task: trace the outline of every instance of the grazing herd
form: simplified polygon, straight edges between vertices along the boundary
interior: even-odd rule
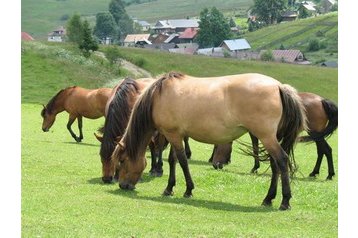
[[[316,143],[318,156],[316,165],[310,176],[318,175],[323,156],[327,157],[329,172],[327,179],[331,179],[335,175],[332,157],[332,150],[325,139],[335,131],[338,125],[338,108],[333,102],[311,93],[298,93],[293,87],[261,74],[245,74],[216,77],[200,78],[175,72],[169,72],[156,79],[147,78],[134,80],[127,78],[113,88],[103,88],[92,90],[75,87],[66,88],[57,93],[42,110],[43,123],[42,128],[46,133],[52,125],[58,113],[66,110],[69,114],[68,129],[74,139],[79,142],[83,139],[82,128],[82,117],[94,119],[105,116],[104,126],[99,130],[103,135],[94,134],[101,143],[100,154],[102,165],[102,181],[109,184],[113,179],[117,180],[121,189],[133,190],[140,179],[147,163],[145,155],[148,146],[150,150],[152,159],[150,173],[154,176],[162,176],[163,172],[162,152],[170,143],[168,184],[163,193],[164,196],[171,196],[176,182],[176,161],[178,161],[185,177],[186,185],[185,197],[191,197],[194,186],[187,159],[192,155],[188,141],[190,137],[197,141],[215,145],[210,160],[215,168],[222,168],[223,164],[229,162],[232,149],[232,142],[246,133],[250,133],[255,161],[254,172],[259,168],[259,140],[269,159],[272,175],[268,192],[262,203],[265,206],[270,206],[277,193],[278,179],[280,175],[282,186],[282,198],[280,210],[290,209],[291,190],[289,173],[294,167],[293,151],[296,141],[312,141]],[[78,119],[79,137],[72,131],[71,124]],[[307,136],[299,137],[301,131],[307,131]]]

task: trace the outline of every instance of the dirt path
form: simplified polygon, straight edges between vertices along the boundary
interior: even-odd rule
[[[151,73],[142,68],[141,68],[130,62],[126,60],[122,59],[120,61],[120,67],[121,67],[128,71],[132,74],[134,78],[145,78],[152,77]],[[104,53],[96,51],[95,53],[96,55],[101,57],[106,58]]]

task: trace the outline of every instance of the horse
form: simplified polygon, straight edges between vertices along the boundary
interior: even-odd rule
[[[325,139],[330,137],[338,127],[338,108],[336,104],[330,100],[313,93],[302,92],[298,94],[301,98],[306,111],[307,119],[307,131],[308,135],[299,137],[298,142],[315,142],[317,150],[317,159],[313,171],[308,175],[311,177],[315,177],[319,172],[324,154],[327,158],[328,172],[327,180],[332,180],[332,178],[335,174],[334,169],[334,165],[332,155],[332,149]],[[226,164],[230,162],[230,156],[232,149],[231,147],[232,143],[228,144],[220,145],[215,146],[211,157],[208,161],[213,163],[214,168],[223,168],[223,164]],[[259,141],[254,135],[250,134],[253,147],[254,162],[254,166],[251,171],[251,173],[256,173],[261,164],[258,155],[258,150]]]
[[[69,115],[69,119],[67,124],[67,128],[71,135],[75,140],[77,142],[81,142],[83,138],[82,125],[82,117],[93,119],[97,119],[105,115],[105,107],[112,90],[111,88],[86,89],[78,86],[72,86],[61,90],[54,96],[49,101],[46,106],[44,104],[41,113],[42,119],[43,117],[42,130],[47,133],[53,124],[54,124],[57,114],[66,111]],[[78,138],[75,133],[72,131],[71,126],[77,118],[78,123],[79,135]]]
[[[113,152],[112,157],[114,164],[119,166],[119,188],[129,190],[134,189],[146,166],[145,153],[146,147],[155,129],[164,135],[171,145],[173,152],[177,158],[185,176],[186,186],[184,197],[191,197],[194,186],[182,141],[187,136],[197,141],[210,144],[221,144],[228,143],[248,132],[252,133],[259,138],[270,155],[272,175],[269,190],[262,203],[265,206],[271,206],[277,192],[278,177],[281,173],[282,189],[282,200],[279,210],[286,210],[290,208],[291,191],[288,170],[289,156],[292,152],[298,133],[306,127],[304,107],[295,89],[291,86],[280,82],[268,76],[253,73],[204,78],[195,77],[176,72],[170,72],[159,78],[144,91],[138,99],[133,108],[127,127],[123,136]],[[167,186],[162,194],[168,196],[172,195],[175,184],[175,164],[174,156],[169,156],[170,173]]]
[[[111,165],[111,156],[117,141],[124,133],[126,127],[134,104],[142,91],[154,81],[153,79],[149,78],[134,80],[130,78],[126,78],[122,82],[115,86],[107,103],[105,113],[106,111],[106,117],[104,126],[98,130],[104,135],[100,136],[95,133],[95,137],[101,142],[100,153],[102,168],[102,181],[105,183],[111,183],[113,179],[118,179],[118,170]],[[149,145],[151,156],[151,168],[149,172],[153,176],[162,176],[163,172],[162,165],[163,167],[162,153],[168,144],[166,138],[155,131]],[[187,137],[185,140],[187,154],[190,158],[191,153]]]

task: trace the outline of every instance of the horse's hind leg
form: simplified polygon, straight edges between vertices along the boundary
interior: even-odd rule
[[[73,132],[71,127],[74,122],[76,119],[76,117],[72,115],[70,115],[69,118],[67,125],[67,128],[71,135],[76,141],[76,142],[80,142],[79,138],[78,138],[74,132]]]
[[[150,141],[149,145],[151,156],[151,167],[150,172],[149,170],[151,176],[155,176],[156,170],[156,155],[155,146],[153,141]]]
[[[184,137],[185,151],[185,153],[187,157],[187,159],[190,159],[192,154],[189,144],[189,137]]]
[[[324,154],[326,155],[328,167],[328,175],[326,179],[328,180],[332,180],[332,177],[335,175],[334,168],[332,153],[332,149],[329,145],[325,139],[324,142],[323,142],[325,146],[324,147]]]
[[[217,149],[217,145],[214,145],[214,146],[211,156],[208,161],[210,163],[212,163],[214,156],[215,153]]]
[[[83,138],[82,125],[83,125],[82,116],[78,116],[80,117],[77,117],[78,125],[79,132],[80,134],[78,140],[79,138],[79,142],[81,142]]]
[[[258,170],[260,166],[260,162],[258,157],[259,149],[259,143],[258,138],[253,135],[254,134],[249,133],[252,143],[254,158],[254,166],[251,170],[251,173],[257,173],[257,169]]]
[[[279,210],[285,210],[290,209],[289,201],[291,198],[291,190],[289,181],[288,164],[288,155],[284,150],[279,144],[276,139],[262,140],[261,141],[266,149],[270,155],[270,160],[272,175],[270,187],[268,193],[263,202],[263,205],[267,206],[272,204],[272,200],[275,198],[277,191],[277,187],[278,173],[281,172],[282,194],[282,200]]]
[[[318,141],[315,141],[317,150],[317,155],[318,155],[315,166],[313,170],[310,174],[309,176],[311,177],[315,177],[319,173],[322,161],[322,160],[324,153],[324,144],[322,140]]]

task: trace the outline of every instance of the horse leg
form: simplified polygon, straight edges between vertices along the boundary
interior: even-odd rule
[[[185,153],[188,159],[192,158],[191,157],[192,152],[191,151],[189,144],[189,137],[184,137],[185,151]]]
[[[259,156],[258,158],[259,149],[258,144],[259,146],[258,138],[253,135],[254,134],[249,133],[252,143],[253,148],[254,166],[251,170],[251,173],[257,173],[258,168],[259,170],[260,165]]]
[[[149,170],[151,176],[155,176],[156,170],[156,155],[155,146],[153,141],[150,141],[149,145],[151,156],[151,167],[150,172]]]
[[[78,140],[79,138],[79,142],[81,142],[83,138],[82,125],[83,125],[82,122],[82,116],[78,116],[80,117],[77,117],[78,125],[79,132],[80,134]]]
[[[158,141],[158,158],[156,170],[156,174],[159,178],[160,177],[163,175],[163,160],[162,158],[163,152],[165,148],[168,143],[167,139],[161,134],[159,134]]]
[[[272,173],[271,184],[267,195],[264,200],[262,204],[269,207],[272,203],[272,201],[275,197],[277,192],[277,185],[278,173],[281,172],[282,194],[282,200],[279,210],[285,210],[290,209],[289,201],[291,198],[291,192],[289,180],[288,165],[288,155],[276,140],[270,139],[272,140],[261,140],[261,141],[270,155],[270,162]],[[276,169],[279,168],[279,171]]]
[[[176,184],[176,160],[172,146],[171,145],[168,159],[169,165],[169,174],[168,183],[166,188],[163,193],[163,196],[171,196],[174,194],[173,189],[173,188]]]
[[[69,119],[67,124],[67,128],[71,135],[76,141],[76,142],[80,142],[79,138],[78,138],[74,132],[73,132],[71,127],[72,125],[76,119],[76,117],[70,114]]]
[[[323,140],[323,141],[325,145],[324,149],[325,147],[324,154],[326,155],[328,167],[328,175],[326,179],[328,180],[332,180],[332,177],[335,175],[334,168],[332,153],[332,149],[329,145],[326,140]]]
[[[217,149],[217,145],[214,145],[214,146],[211,156],[208,161],[210,163],[212,163],[214,156],[215,153]]]
[[[184,197],[188,197],[186,198],[192,197],[192,191],[194,188],[194,183],[193,183],[189,169],[188,163],[184,148],[176,147],[174,148],[175,152],[182,170],[185,177],[186,183],[186,190],[184,194]]]
[[[315,141],[317,150],[317,155],[318,155],[315,166],[313,170],[309,175],[311,177],[315,177],[319,172],[320,168],[324,153],[324,144],[322,140],[318,141]]]

